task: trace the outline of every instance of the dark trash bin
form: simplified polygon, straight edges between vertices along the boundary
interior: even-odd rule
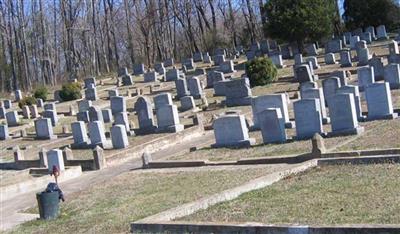
[[[36,194],[37,199],[38,203],[40,218],[45,220],[57,218],[59,214],[59,202],[60,198],[63,202],[64,200],[63,194],[62,192],[59,188],[57,184],[53,183],[49,183],[45,191]]]

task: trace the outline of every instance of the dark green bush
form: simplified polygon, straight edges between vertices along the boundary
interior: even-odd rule
[[[277,69],[275,65],[273,63],[271,59],[264,57],[259,57],[247,62],[246,63],[246,73],[249,78],[251,87],[257,86],[261,86],[266,85],[271,83],[277,79]]]
[[[47,88],[48,87],[43,86],[42,87],[38,87],[34,92],[34,97],[38,99],[40,98],[41,99],[44,101],[47,101],[47,97],[49,92]]]
[[[81,87],[80,83],[73,82],[75,83],[69,83],[63,84],[59,94],[61,99],[64,101],[67,101],[79,99],[82,97],[81,92]]]
[[[31,96],[28,96],[24,98],[18,102],[18,106],[21,108],[26,105],[29,106],[35,104],[36,104],[36,98]]]

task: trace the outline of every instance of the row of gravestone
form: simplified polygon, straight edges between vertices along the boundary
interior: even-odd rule
[[[268,95],[257,97],[252,99],[253,120],[254,124],[253,129],[261,129],[263,139],[263,143],[285,143],[288,139],[286,133],[285,128],[296,128],[296,139],[308,139],[317,133],[325,136],[323,129],[324,117],[326,123],[331,122],[332,130],[327,136],[355,134],[361,133],[364,129],[360,127],[358,121],[363,119],[360,103],[358,88],[355,86],[346,85],[341,87],[337,87],[334,94],[327,99],[330,101],[325,101],[323,89],[315,88],[302,88],[302,98],[293,104],[295,120],[293,124],[289,119],[287,107],[287,98],[284,94]],[[244,115],[236,114],[228,114],[220,117],[214,121],[213,125],[216,142],[212,147],[234,147],[249,146],[255,143],[255,140],[249,137],[248,128]],[[397,118],[397,114],[393,112],[389,83],[374,83],[365,88],[368,111],[368,120]],[[331,89],[331,83],[341,84],[339,79],[325,81],[324,90]],[[327,102],[330,114],[329,119],[326,115],[325,106]]]

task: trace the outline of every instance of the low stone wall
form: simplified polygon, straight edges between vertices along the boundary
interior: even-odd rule
[[[54,177],[49,175],[44,175],[40,177],[34,177],[18,183],[9,185],[8,186],[0,187],[0,201],[4,201],[12,198],[17,194],[29,192],[41,189],[45,189],[48,183],[54,181]],[[66,168],[66,170],[62,172],[58,178],[58,183],[62,182],[78,177],[82,175],[82,171],[80,166],[76,167],[70,167]]]
[[[137,146],[129,147],[123,150],[120,150],[116,153],[106,158],[107,166],[119,164],[136,158],[140,158],[144,152],[152,153],[171,147],[175,145],[184,143],[189,141],[196,137],[201,136],[205,131],[197,125],[177,133],[169,134],[165,136],[161,137]]]
[[[319,159],[318,162],[318,166],[334,165],[347,164],[369,164],[390,163],[400,163],[400,155],[385,155],[383,156],[361,156],[353,157],[333,158]]]
[[[247,223],[243,224],[215,223],[200,223],[178,222],[165,222],[163,223],[154,223],[132,224],[132,228],[136,230],[141,230],[146,233],[174,233],[178,234],[182,233],[216,233],[220,234],[237,233],[255,234],[262,233],[271,233],[306,234],[382,234],[396,234],[400,233],[400,225],[373,225],[335,226],[284,226],[260,224],[251,224]]]

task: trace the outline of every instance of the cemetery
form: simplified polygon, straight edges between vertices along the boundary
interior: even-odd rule
[[[235,47],[219,46],[211,50],[196,50],[189,54],[184,53],[150,62],[150,57],[135,59],[105,73],[92,72],[90,76],[79,76],[58,85],[32,89],[26,87],[0,94],[0,195],[1,209],[0,233],[49,233],[55,230],[61,233],[338,233],[400,233],[400,50],[400,31],[386,29],[385,24],[346,32],[336,36],[305,43],[302,48],[270,38],[259,40]],[[58,188],[57,217],[45,221],[39,195],[53,181]]]

